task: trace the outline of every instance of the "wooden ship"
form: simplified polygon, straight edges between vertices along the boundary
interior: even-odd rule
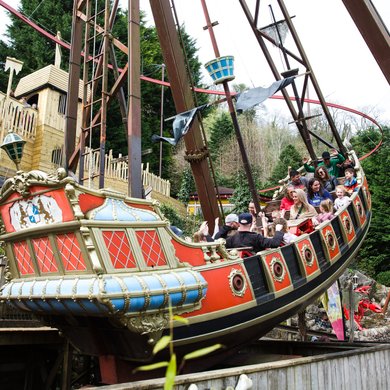
[[[226,249],[225,241],[190,243],[174,234],[155,200],[142,199],[139,134],[140,128],[139,118],[131,109],[139,109],[139,80],[135,56],[130,56],[126,72],[118,73],[114,86],[109,91],[107,83],[109,45],[121,45],[108,40],[106,32],[111,28],[109,15],[115,13],[108,0],[105,6],[105,26],[97,26],[83,21],[92,19],[90,1],[76,3],[72,42],[70,74],[67,90],[68,102],[63,118],[65,130],[65,166],[50,174],[43,172],[46,166],[37,166],[28,172],[21,155],[25,142],[14,128],[4,135],[2,147],[17,165],[17,172],[3,183],[0,194],[1,237],[8,261],[6,281],[1,290],[1,299],[13,307],[33,314],[45,323],[57,328],[81,353],[99,356],[102,366],[114,368],[121,362],[128,361],[137,364],[153,360],[152,350],[156,341],[169,332],[169,305],[173,312],[189,319],[190,325],[174,322],[174,347],[179,355],[218,342],[230,349],[262,336],[279,323],[301,310],[325,291],[344,271],[353,260],[368,231],[371,218],[371,202],[367,181],[357,156],[343,145],[329,113],[302,47],[298,45],[300,62],[306,69],[304,86],[311,80],[314,85],[340,151],[354,161],[359,187],[352,195],[350,204],[337,212],[334,219],[321,224],[311,231],[301,231],[298,240],[288,245],[255,253]],[[84,186],[83,152],[87,134],[98,128],[103,135],[106,130],[106,108],[111,96],[116,95],[127,71],[132,75],[132,83],[129,88],[127,129],[132,148],[130,153],[132,164],[128,165],[129,196],[116,190],[104,188],[105,159],[100,159],[99,190]],[[167,0],[151,2],[178,113],[194,107],[188,77],[183,77],[185,67],[176,32],[174,14]],[[196,119],[185,139],[188,159],[192,167],[203,212],[210,225],[219,214],[215,192],[208,169],[208,154]],[[83,22],[88,33],[99,31],[102,53],[91,53],[87,44],[83,49],[85,54],[84,67],[96,60],[95,74],[91,77],[85,70],[83,84],[78,83],[81,59],[80,26]],[[311,134],[302,110],[303,101],[294,86],[297,107],[283,89],[287,104],[313,160],[317,160],[310,138]],[[271,38],[256,27],[256,16],[242,0],[243,9],[277,80],[282,78],[264,43]],[[222,77],[221,83],[228,98],[229,110],[235,124],[236,116],[228,85],[229,77]],[[100,99],[88,92],[89,85],[100,82]],[[89,122],[91,106],[99,104],[100,121],[94,118]],[[133,8],[129,14],[129,22],[135,30],[139,15]],[[282,11],[291,31],[293,26],[284,4],[280,1]],[[135,38],[125,50],[138,50]],[[212,24],[205,11],[208,28],[213,41]],[[249,186],[257,193],[248,170]],[[100,157],[104,156],[105,148],[101,144]],[[244,166],[251,167],[244,154]],[[28,108],[32,115],[37,115],[36,109]],[[236,127],[239,144],[243,142]],[[50,67],[44,71],[49,73],[54,70]],[[77,159],[80,163],[76,177]],[[215,43],[216,57],[220,57]],[[283,48],[284,56],[290,52]]]

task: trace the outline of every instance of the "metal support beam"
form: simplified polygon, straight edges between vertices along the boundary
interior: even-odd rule
[[[390,84],[390,34],[383,21],[377,11],[371,0],[342,0],[345,6],[366,43],[382,71],[389,84]]]

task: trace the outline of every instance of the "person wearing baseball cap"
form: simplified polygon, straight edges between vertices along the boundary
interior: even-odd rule
[[[333,158],[330,153],[327,151],[322,152],[322,157],[323,161],[318,162],[318,166],[322,166],[322,165],[326,167],[330,176],[340,177],[339,176],[339,168],[338,164],[342,164],[345,160],[344,156],[341,154],[335,149],[331,150],[331,151],[334,156]],[[306,172],[315,172],[315,167],[312,166],[308,164],[308,159],[304,157],[303,161]]]
[[[252,247],[254,252],[258,252],[267,248],[274,248],[279,247],[283,239],[284,233],[281,231],[283,227],[282,225],[276,225],[275,229],[276,231],[275,235],[271,238],[267,238],[260,234],[250,231],[253,219],[252,215],[249,213],[243,213],[238,216],[239,227],[236,234],[227,238],[226,243],[226,247],[229,248]]]
[[[214,239],[224,238],[225,240],[228,236],[232,235],[236,233],[239,226],[237,214],[228,214],[225,218],[225,223],[214,236]]]

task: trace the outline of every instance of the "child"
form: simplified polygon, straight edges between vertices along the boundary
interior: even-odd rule
[[[288,227],[287,220],[283,218],[278,218],[274,220],[274,225],[282,225],[282,230],[280,230],[284,233],[283,237],[282,244],[288,244],[294,241],[299,237],[289,232]]]
[[[349,197],[345,195],[345,189],[343,185],[338,185],[336,188],[336,195],[337,197],[334,202],[334,208],[337,210],[346,207],[350,202],[351,201]]]
[[[345,171],[345,177],[346,179],[344,183],[345,190],[350,194],[351,194],[355,191],[357,191],[357,187],[358,185],[357,180],[355,176],[355,172],[353,168],[347,168]]]
[[[313,224],[318,225],[325,221],[331,220],[334,216],[333,208],[333,204],[331,200],[330,199],[326,199],[322,201],[321,202],[319,208],[320,208],[320,212],[317,216],[313,218]]]

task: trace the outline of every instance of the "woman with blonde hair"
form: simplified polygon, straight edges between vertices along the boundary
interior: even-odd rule
[[[310,205],[308,202],[306,193],[301,189],[296,189],[293,195],[294,204],[290,210],[290,220],[299,219],[304,219],[313,217],[317,215],[317,212],[314,206]]]

